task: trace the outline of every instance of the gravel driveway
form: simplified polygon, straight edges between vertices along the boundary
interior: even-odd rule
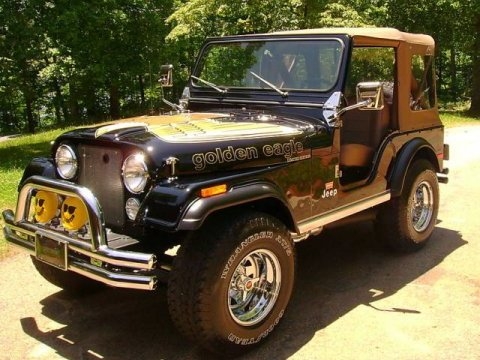
[[[431,242],[424,250],[409,256],[390,254],[375,241],[371,224],[362,224],[324,233],[320,236],[298,244],[298,274],[296,292],[282,324],[265,344],[241,359],[477,359],[480,355],[480,266],[479,215],[480,193],[480,126],[447,129],[447,142],[451,145],[450,184],[441,186],[441,201],[439,221]],[[168,317],[164,288],[155,293],[111,289],[95,294],[73,299],[41,279],[25,254],[17,254],[0,263],[0,316],[2,320],[0,343],[0,359],[201,359],[211,357],[192,345],[177,333]]]

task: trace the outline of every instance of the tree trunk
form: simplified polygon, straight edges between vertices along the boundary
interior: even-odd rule
[[[105,113],[106,109],[102,108],[100,111],[97,105],[96,88],[91,84],[85,84],[85,105],[86,109],[87,121],[91,122],[95,122],[99,120],[104,118],[106,114]]]
[[[29,133],[35,133],[36,126],[36,122],[34,118],[33,109],[33,98],[29,92],[30,91],[26,90],[24,95],[25,97],[26,112],[27,122],[27,129]]]
[[[480,69],[480,36],[476,36],[475,38],[473,50],[472,75],[472,84],[471,105],[469,111],[470,114],[474,116],[480,116],[480,71],[477,70]],[[475,33],[478,34],[480,33],[480,14],[476,15],[475,29]]]
[[[457,93],[458,86],[457,85],[457,73],[456,54],[455,47],[454,43],[453,43],[450,49],[450,71],[451,85],[450,94],[452,98],[453,101],[457,101],[458,94]]]
[[[440,51],[435,59],[435,66],[437,74],[436,88],[437,94],[440,98],[442,95],[443,73],[443,55]]]
[[[53,81],[53,85],[55,93],[55,102],[54,100],[55,112],[58,125],[62,123],[68,119],[68,113],[64,103],[64,98],[59,84],[57,79],[55,78]],[[63,117],[62,119],[62,115],[63,113]]]
[[[79,121],[81,116],[78,101],[78,93],[76,87],[76,85],[72,82],[70,82],[69,87],[70,87],[69,106],[69,123],[71,124],[75,123]]]
[[[61,124],[62,123],[61,106],[61,94],[60,89],[58,83],[56,79],[53,80],[53,85],[55,93],[55,98],[53,102],[54,105],[56,122],[57,124]]]
[[[119,92],[118,85],[113,83],[110,86],[110,117],[113,119],[119,119],[120,117],[120,107]]]
[[[33,106],[35,98],[35,76],[37,75],[30,71],[26,62],[24,61],[20,63],[22,83],[20,88],[23,94],[25,103],[25,114],[27,122],[27,132],[34,134],[37,124],[35,120],[33,110],[34,106]]]
[[[142,75],[140,75],[138,76],[140,95],[141,105],[141,109],[144,110],[145,108],[145,89],[144,80]]]

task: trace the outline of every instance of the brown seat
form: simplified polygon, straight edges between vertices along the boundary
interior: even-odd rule
[[[390,118],[388,104],[379,109],[372,108],[351,110],[344,114],[343,119],[343,125],[341,131],[340,165],[348,167],[370,167],[374,155],[376,150],[379,146],[387,131]]]
[[[355,144],[346,144],[341,146],[340,159],[340,165],[348,167],[364,167],[369,166],[374,154],[374,150],[372,147],[361,144]]]

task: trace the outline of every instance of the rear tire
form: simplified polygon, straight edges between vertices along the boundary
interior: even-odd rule
[[[421,159],[414,162],[408,170],[406,176],[403,190],[400,196],[393,199],[380,210],[377,225],[378,234],[393,250],[404,252],[410,252],[415,251],[423,247],[428,241],[436,224],[439,204],[439,193],[438,180],[432,164],[426,160]]]
[[[190,339],[211,351],[223,354],[234,354],[247,351],[268,336],[283,316],[292,292],[295,273],[295,260],[294,245],[289,232],[281,222],[269,215],[260,213],[246,213],[218,219],[205,225],[201,231],[185,241],[179,249],[168,284],[168,303],[171,316],[178,329]]]
[[[32,256],[31,257],[33,264],[42,277],[54,285],[73,295],[83,295],[89,293],[98,291],[106,286],[95,281],[70,271],[64,271],[49,265]]]

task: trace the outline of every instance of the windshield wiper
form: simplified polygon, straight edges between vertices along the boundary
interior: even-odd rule
[[[178,112],[183,112],[185,109],[180,105],[176,105],[178,104],[173,103],[162,97],[161,100],[166,104],[171,107],[175,110],[180,111]]]
[[[276,86],[260,76],[252,71],[250,71],[251,74],[259,80],[261,81],[274,90],[284,97],[287,97],[289,92],[283,91]]]
[[[196,76],[192,75],[191,74],[191,78],[192,78],[210,87],[223,94],[227,93],[227,89],[222,89],[220,88],[216,85],[210,82]]]

